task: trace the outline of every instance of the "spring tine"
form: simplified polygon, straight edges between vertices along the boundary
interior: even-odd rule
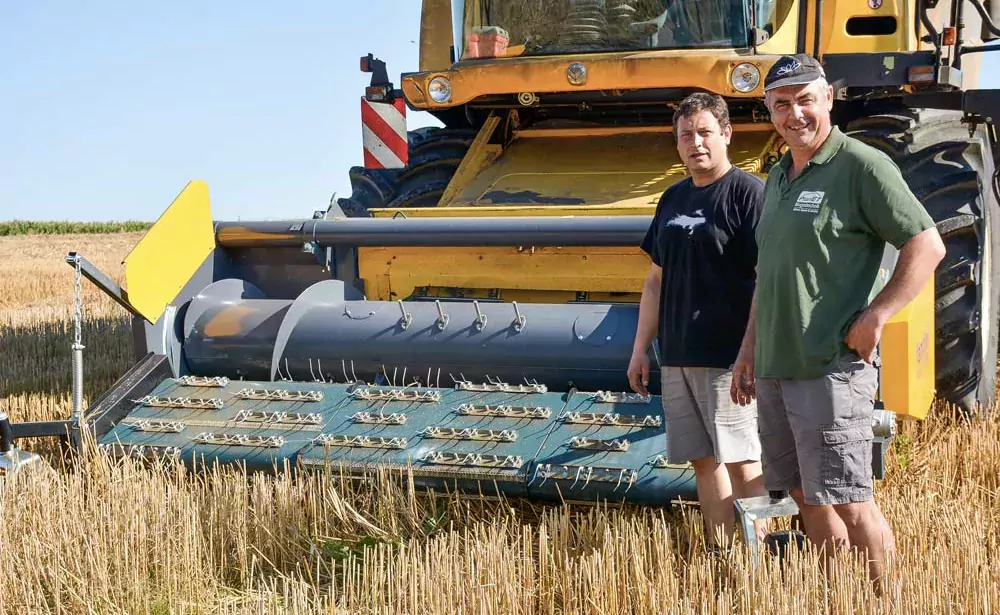
[[[441,369],[439,366],[437,373],[436,388],[440,388],[440,381]],[[429,386],[429,381],[428,384]]]
[[[352,373],[353,382],[358,382],[358,378],[357,378],[354,365],[354,361],[352,360],[351,359],[351,364],[352,370],[351,375]]]
[[[535,470],[535,475],[533,478],[532,483],[537,478],[540,471],[542,467],[542,464],[539,464]],[[542,481],[539,485],[540,488],[546,482],[548,477],[548,473],[544,473],[542,476]]]

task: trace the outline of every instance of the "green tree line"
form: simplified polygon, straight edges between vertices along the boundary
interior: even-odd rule
[[[131,221],[87,222],[57,221],[29,221],[15,220],[7,222],[0,222],[0,236],[7,236],[37,234],[49,235],[60,234],[93,234],[144,231],[152,226],[151,222]]]

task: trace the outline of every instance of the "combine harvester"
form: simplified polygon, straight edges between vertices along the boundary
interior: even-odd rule
[[[949,250],[931,286],[884,329],[875,465],[877,474],[896,416],[925,419],[935,394],[971,412],[993,404],[998,343],[997,138],[1000,92],[977,89],[985,40],[1000,37],[1000,1],[862,0],[550,0],[423,0],[419,69],[393,87],[384,64],[369,53],[360,64],[373,77],[362,101],[365,167],[351,169],[352,194],[306,220],[214,223],[204,183],[191,182],[125,260],[125,291],[73,253],[67,260],[134,314],[136,365],[110,390],[68,422],[14,425],[5,429],[8,467],[30,461],[9,439],[89,429],[109,454],[243,463],[252,470],[271,471],[285,462],[308,470],[332,461],[359,475],[376,468],[411,468],[419,485],[551,500],[631,502],[658,505],[696,497],[692,471],[663,462],[664,432],[655,368],[649,399],[630,393],[626,375],[648,259],[637,249],[662,191],[685,175],[670,132],[675,104],[694,90],[716,92],[729,101],[735,132],[731,154],[739,166],[764,177],[784,150],[763,106],[762,76],[783,53],[810,52],[820,58],[836,91],[835,120],[846,132],[890,154],[938,224]],[[777,497],[737,503],[743,519],[788,513],[790,500]],[[407,109],[431,112],[446,128],[406,131]],[[884,273],[891,273],[895,255],[887,249]]]

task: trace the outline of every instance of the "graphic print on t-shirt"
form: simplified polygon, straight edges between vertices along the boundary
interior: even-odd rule
[[[693,233],[696,228],[704,224],[706,220],[702,209],[694,211],[690,215],[682,213],[675,216],[667,222],[666,226],[678,226],[688,231],[689,236]]]

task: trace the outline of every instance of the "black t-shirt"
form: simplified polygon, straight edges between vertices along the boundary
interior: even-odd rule
[[[735,361],[745,331],[756,278],[757,247],[754,234],[763,204],[763,180],[734,166],[726,175],[708,186],[696,187],[690,177],[668,188],[659,201],[654,218],[641,246],[663,270],[659,314],[658,340],[661,366],[674,366],[729,368]]]

